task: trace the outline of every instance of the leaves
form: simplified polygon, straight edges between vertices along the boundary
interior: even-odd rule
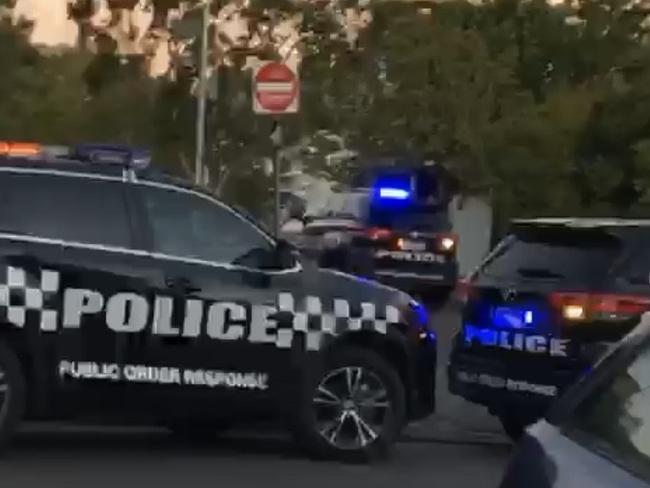
[[[260,15],[267,9],[302,13],[301,113],[281,118],[286,134],[285,162],[300,162],[310,172],[345,182],[359,165],[372,164],[381,155],[431,154],[460,178],[462,191],[487,195],[503,215],[631,213],[650,203],[650,47],[642,42],[648,31],[639,21],[647,14],[623,0],[582,0],[553,7],[543,0],[497,0],[478,6],[459,0],[426,5],[429,13],[404,1],[371,2],[372,23],[361,31],[355,48],[351,48],[336,17],[319,2],[253,1],[250,11]],[[151,146],[162,165],[191,177],[194,152],[195,102],[190,89],[191,80],[181,75],[176,82],[143,78],[140,59],[123,60],[111,55],[94,56],[76,51],[45,58],[26,43],[23,28],[0,23],[0,56],[4,68],[0,83],[0,134],[7,137],[57,143],[98,140]],[[213,179],[225,198],[261,212],[268,202],[270,182],[263,169],[272,151],[268,137],[272,120],[251,113],[250,72],[233,66],[219,70],[217,100],[209,104],[207,158]],[[189,37],[195,27],[184,22]]]

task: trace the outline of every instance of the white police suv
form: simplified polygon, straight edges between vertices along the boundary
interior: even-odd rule
[[[120,146],[88,145],[54,150],[36,144],[0,143],[0,443],[7,444],[22,419],[112,422],[125,420],[166,426],[175,431],[202,432],[237,423],[273,419],[287,424],[313,455],[361,461],[387,450],[407,421],[430,414],[434,407],[436,340],[421,306],[401,292],[376,283],[304,264],[287,244],[274,239],[248,219],[205,192],[152,169],[147,152]]]

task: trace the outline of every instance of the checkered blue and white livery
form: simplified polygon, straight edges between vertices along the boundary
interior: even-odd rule
[[[349,300],[341,299],[334,299],[331,311],[324,311],[321,299],[315,296],[308,296],[303,299],[301,306],[296,306],[296,301],[292,293],[280,293],[278,297],[278,311],[290,313],[294,317],[290,328],[278,328],[276,346],[280,348],[290,348],[296,332],[305,334],[307,350],[315,351],[321,348],[324,339],[328,336],[336,336],[347,331],[358,331],[365,330],[386,334],[390,325],[399,324],[400,312],[396,307],[389,305],[385,306],[382,314],[378,314],[377,307],[374,303],[366,302],[360,304],[360,316],[352,316]]]
[[[39,277],[30,276],[21,268],[9,266],[6,269],[6,279],[0,281],[0,318],[18,327],[24,327],[27,322],[28,314],[35,314],[39,316],[40,329],[44,331],[55,331],[57,327],[57,320],[58,314],[57,310],[45,308],[46,298],[51,295],[58,293],[60,285],[60,274],[56,271],[41,269]]]

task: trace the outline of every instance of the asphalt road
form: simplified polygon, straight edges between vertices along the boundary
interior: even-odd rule
[[[498,421],[487,413],[485,408],[467,402],[460,397],[449,394],[447,386],[446,367],[448,361],[452,339],[460,327],[460,315],[453,306],[449,305],[431,315],[433,328],[437,334],[438,340],[437,409],[436,414],[423,422],[410,428],[408,433],[418,437],[441,439],[441,438],[471,442],[506,443],[508,442]]]
[[[194,488],[221,486],[245,487],[250,486],[303,486],[308,482],[311,488],[336,486],[342,488],[366,485],[374,488],[402,486],[409,487],[496,487],[511,449],[500,433],[498,425],[483,410],[447,394],[444,373],[449,340],[459,320],[453,310],[447,309],[434,315],[433,320],[440,339],[439,390],[438,394],[439,410],[434,417],[409,428],[404,440],[397,445],[390,459],[366,466],[343,465],[335,463],[310,461],[303,456],[289,440],[281,436],[269,434],[258,437],[242,434],[223,437],[213,444],[199,447],[179,444],[164,432],[105,429],[99,430],[80,429],[70,430],[53,427],[47,431],[31,430],[21,435],[12,450],[0,460],[0,488],[52,488],[101,487],[122,488],[152,486],[157,488],[187,486]]]

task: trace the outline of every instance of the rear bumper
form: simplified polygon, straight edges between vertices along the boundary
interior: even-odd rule
[[[450,392],[471,402],[486,406],[495,413],[506,408],[518,408],[537,412],[541,415],[555,399],[585,371],[586,365],[578,362],[559,364],[552,358],[521,358],[509,357],[506,352],[502,355],[483,355],[475,350],[465,348],[455,340],[447,369],[448,383]]]
[[[450,289],[456,286],[458,275],[457,263],[437,266],[436,265],[428,266],[426,270],[416,271],[408,270],[375,268],[374,273],[374,278],[385,284],[408,292],[421,293],[431,290],[438,289]]]

